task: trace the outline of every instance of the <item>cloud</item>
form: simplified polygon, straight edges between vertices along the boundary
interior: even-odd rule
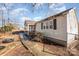
[[[10,14],[14,16],[22,15],[27,12],[29,12],[29,10],[25,8],[18,8],[13,10],[12,10]]]
[[[54,9],[57,10],[62,11],[66,10],[66,7],[64,6]]]
[[[27,17],[21,17],[21,20],[31,20],[31,18]]]
[[[49,4],[49,8],[52,8],[57,4],[53,3],[51,4]]]
[[[4,11],[2,12],[7,13],[7,9],[5,7],[1,7],[0,10],[0,11]]]
[[[16,4],[12,3],[5,3],[5,7],[9,9],[10,8],[14,8],[12,7]]]
[[[47,15],[47,17],[53,15],[57,13],[59,13],[65,10],[66,10],[66,6],[63,4],[57,3],[59,4],[55,3],[54,4],[50,4],[49,7]]]
[[[42,7],[44,3],[36,3],[34,7],[34,8],[38,9],[41,5]]]
[[[22,23],[26,20],[33,20],[31,18],[27,17],[21,17],[20,20]]]
[[[65,4],[63,3],[50,3],[49,6],[50,9],[63,6]]]
[[[11,21],[15,23],[16,22],[21,29],[24,25],[24,21],[27,20],[32,20],[28,17],[20,17],[18,22],[18,20],[15,20]]]
[[[49,7],[48,12],[44,13],[47,15],[45,16],[44,17],[42,16],[37,16],[32,19],[36,21],[41,19],[42,17],[45,18],[46,17],[47,17],[60,12],[65,10],[66,8],[64,4],[60,3],[49,3]],[[13,19],[18,18],[17,16],[25,16],[28,12],[30,14],[31,14],[29,10],[25,8],[19,8],[11,10],[10,15],[12,16],[9,16]],[[43,6],[44,7],[48,6],[43,4],[45,3],[36,3],[34,7],[34,8],[39,9],[37,11],[40,9],[38,8]],[[15,4],[6,4],[6,6],[11,7]],[[2,8],[6,13],[7,15],[7,11],[5,7],[2,7]],[[27,17],[21,17],[21,19],[27,19]],[[0,9],[1,11],[1,7]],[[41,9],[40,11],[42,11]],[[1,12],[0,11],[0,13],[1,13]],[[38,14],[39,14],[39,13],[38,12]],[[36,15],[36,14],[35,13],[35,15]],[[34,16],[34,15],[33,14],[33,16]],[[24,15],[24,14],[25,14],[25,15]]]
[[[42,17],[40,16],[36,17],[34,17],[33,20],[38,21],[42,19]]]
[[[2,19],[2,16],[3,16],[4,19],[8,19],[7,18],[8,13],[7,15],[7,9],[5,7],[1,7],[0,10],[0,19]],[[2,15],[2,14],[3,14],[3,15]]]
[[[42,18],[48,17],[60,12],[59,13],[62,11],[66,10],[66,6],[64,5],[64,3],[48,3],[48,4],[44,5],[44,3],[37,3],[35,4],[35,8],[38,9],[39,11],[40,7],[43,7],[43,8],[48,5],[49,7],[47,7],[48,8],[48,12],[46,13],[46,16]],[[36,19],[40,19],[42,17],[39,16],[34,18],[36,20]],[[43,6],[44,6],[44,7]],[[42,10],[41,10],[42,11]]]

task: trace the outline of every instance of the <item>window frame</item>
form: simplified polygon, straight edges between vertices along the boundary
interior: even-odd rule
[[[41,23],[41,30],[45,28],[43,28],[43,23]]]
[[[53,29],[56,30],[57,28],[57,19],[54,19],[53,22]]]
[[[50,21],[50,29],[53,29],[53,21]]]

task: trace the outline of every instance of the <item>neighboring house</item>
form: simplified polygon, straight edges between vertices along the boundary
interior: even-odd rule
[[[29,32],[35,31],[35,24],[36,22],[35,21],[25,20],[24,26],[25,24],[25,30]]]
[[[69,46],[71,43],[72,42],[75,40],[75,36],[78,35],[78,21],[76,16],[76,12],[74,8],[70,8],[72,9],[69,9],[55,15],[51,16],[47,18],[37,22],[36,25],[36,32],[40,32],[44,34],[44,36],[50,40],[59,44],[66,45],[64,46]]]

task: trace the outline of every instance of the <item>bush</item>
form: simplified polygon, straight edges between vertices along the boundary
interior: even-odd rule
[[[13,31],[11,30],[15,28],[11,25],[5,25],[5,26],[0,28],[0,31],[4,32]]]

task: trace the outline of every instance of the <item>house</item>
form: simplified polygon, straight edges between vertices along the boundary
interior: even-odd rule
[[[74,8],[70,8],[72,9],[68,9],[62,12],[52,16],[46,18],[42,20],[37,22],[36,25],[36,30],[35,28],[36,32],[40,32],[44,34],[45,37],[49,40],[57,43],[65,46],[69,46],[75,39],[76,35],[78,35],[78,20],[76,14],[76,12]]]
[[[25,20],[24,26],[25,24],[25,29],[26,31],[31,32],[35,31],[35,23],[37,22],[29,20]]]

